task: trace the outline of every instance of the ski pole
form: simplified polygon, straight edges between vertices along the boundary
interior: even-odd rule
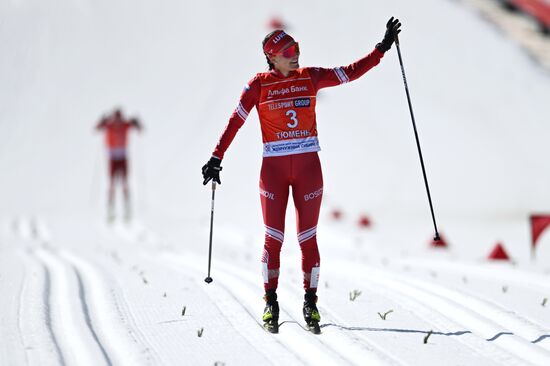
[[[435,233],[434,240],[439,242],[440,238],[437,227],[434,211],[430,193],[427,177],[423,159],[416,126],[409,91],[404,68],[400,49],[399,40],[397,35],[395,35],[395,42],[397,50],[404,83],[408,104],[413,126],[416,142],[420,159],[424,180],[425,185],[432,217]]]
[[[213,227],[214,209],[215,197],[216,183],[213,179],[212,184],[212,191],[211,212],[210,228],[209,245],[208,266],[208,274],[204,281],[209,284],[214,280],[210,277],[211,263],[212,245],[213,231]]]

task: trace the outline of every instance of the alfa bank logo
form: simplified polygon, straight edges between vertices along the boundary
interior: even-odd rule
[[[309,87],[305,86],[296,86],[292,85],[289,87],[285,87],[278,89],[272,90],[268,90],[268,98],[272,98],[276,96],[284,96],[287,94],[292,93],[307,92]],[[302,103],[305,99],[301,99]]]

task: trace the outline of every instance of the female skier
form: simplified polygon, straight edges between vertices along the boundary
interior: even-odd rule
[[[323,191],[323,182],[320,162],[317,153],[320,149],[317,134],[315,109],[317,92],[323,88],[335,86],[357,79],[379,63],[385,52],[389,50],[400,30],[401,23],[392,17],[387,23],[384,38],[368,55],[347,66],[333,68],[299,67],[299,45],[293,38],[282,30],[276,30],[267,35],[263,41],[263,49],[270,71],[257,74],[247,85],[241,95],[239,103],[232,115],[210,159],[202,168],[203,184],[213,181],[221,184],[219,176],[224,155],[239,129],[244,123],[251,109],[255,106],[258,112],[263,138],[263,158],[260,177],[259,190],[265,228],[265,242],[261,261],[266,303],[263,316],[265,328],[272,333],[278,332],[279,308],[276,291],[278,283],[281,249],[284,239],[285,216],[290,186],[297,215],[297,232],[302,255],[303,284],[305,291],[303,313],[308,328],[318,334],[320,315],[316,306],[320,264],[320,260],[316,237],[316,230]]]

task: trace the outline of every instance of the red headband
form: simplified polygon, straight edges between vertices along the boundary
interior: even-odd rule
[[[283,30],[277,30],[268,40],[265,44],[263,48],[264,52],[265,53],[270,56],[280,53],[285,47],[291,43],[295,43],[294,39],[290,35],[286,34]]]

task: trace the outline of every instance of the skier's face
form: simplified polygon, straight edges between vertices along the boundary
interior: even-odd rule
[[[285,75],[288,75],[289,72],[295,70],[299,68],[299,58],[300,52],[298,43],[292,43],[278,54],[274,55],[271,59],[272,63],[274,64],[275,68]]]

